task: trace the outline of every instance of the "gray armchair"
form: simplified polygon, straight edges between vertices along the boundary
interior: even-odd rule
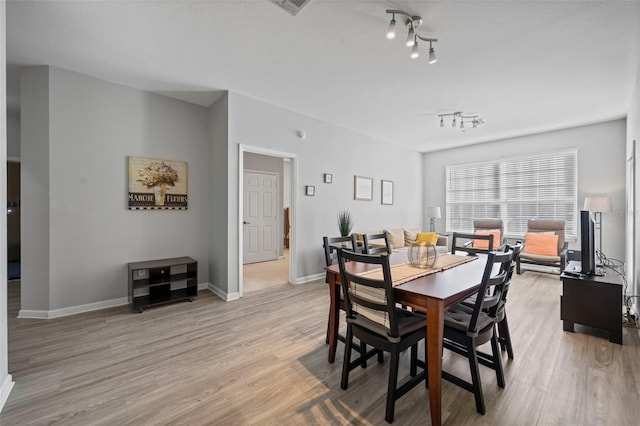
[[[555,255],[546,255],[527,253],[526,240],[525,241],[525,247],[516,260],[517,274],[522,274],[521,264],[532,264],[545,266],[558,267],[561,273],[565,268],[566,260],[566,253],[568,248],[568,244],[565,240],[565,220],[542,220],[528,220],[527,229],[527,233],[551,233],[558,235],[557,252]]]
[[[497,251],[504,241],[504,234],[503,221],[500,219],[476,219],[473,223],[474,228],[474,232],[483,231],[493,231],[498,230],[500,233],[498,239],[498,244],[494,244],[494,249]]]

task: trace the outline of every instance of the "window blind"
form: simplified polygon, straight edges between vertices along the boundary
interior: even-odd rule
[[[493,161],[446,166],[446,227],[447,231],[469,232],[473,231],[473,221],[477,219],[494,218],[503,220],[504,231],[506,236],[521,237],[527,232],[527,219],[559,219],[565,221],[566,239],[575,239],[577,235],[577,149],[568,149],[525,156],[506,158]]]

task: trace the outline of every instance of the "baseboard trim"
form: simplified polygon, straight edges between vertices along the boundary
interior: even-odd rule
[[[129,303],[127,297],[69,307],[48,311],[44,310],[35,310],[21,309],[18,314],[18,318],[29,319],[52,319],[76,314],[126,305]],[[228,294],[214,286],[210,282],[198,283],[198,291],[209,290],[224,300],[229,301],[239,299],[239,293],[232,293]]]
[[[222,299],[223,300],[228,302],[229,301],[237,300],[241,297],[240,296],[238,292],[230,293],[228,293],[210,283],[209,282],[208,289],[208,290],[212,292]]]
[[[104,309],[126,305],[128,304],[128,297],[113,299],[109,300],[74,306],[47,311],[41,310],[31,310],[21,309],[18,314],[18,318],[43,319],[51,319],[82,313]]]
[[[15,382],[12,380],[12,376],[8,373],[0,387],[0,412],[1,412],[7,400]]]
[[[322,279],[324,279],[326,275],[325,273],[321,273],[319,274],[309,275],[309,276],[297,278],[293,283],[294,284],[303,284],[314,281]]]

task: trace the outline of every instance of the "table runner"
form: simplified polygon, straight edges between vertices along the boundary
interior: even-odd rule
[[[390,267],[392,279],[392,284],[394,287],[407,282],[433,273],[440,272],[477,259],[478,258],[474,256],[447,254],[438,255],[436,263],[433,268],[421,268],[413,266],[408,262],[394,265]],[[372,279],[383,280],[382,268],[372,270],[358,274]]]

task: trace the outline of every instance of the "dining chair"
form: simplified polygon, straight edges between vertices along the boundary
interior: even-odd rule
[[[504,376],[496,330],[496,324],[499,306],[502,300],[502,294],[513,260],[513,250],[509,249],[505,252],[489,252],[481,283],[473,307],[460,303],[446,310],[444,321],[444,334],[443,347],[453,352],[468,358],[472,381],[469,382],[449,372],[443,370],[442,377],[446,380],[474,394],[477,412],[485,414],[485,406],[479,370],[479,363],[494,369],[497,377],[498,386],[505,388]],[[491,341],[492,354],[477,353],[477,347]]]
[[[502,293],[501,301],[498,307],[496,316],[497,328],[497,338],[501,348],[501,350],[506,350],[509,359],[514,359],[513,348],[507,319],[506,308],[507,296],[514,270],[515,270],[516,260],[524,245],[521,241],[517,241],[515,245],[509,245],[505,246],[506,250],[511,249],[513,252],[513,259],[509,268],[505,284],[504,285]]]
[[[350,244],[352,248],[357,247],[355,235],[353,233],[351,236],[331,237],[323,236],[323,247],[325,258],[326,266],[331,266],[334,260],[337,260],[337,251],[340,246]],[[344,311],[344,300],[340,289],[340,300],[339,305],[340,309]],[[326,343],[329,344],[329,336],[330,318],[327,324]],[[337,335],[338,340],[344,342],[344,336],[339,334]],[[325,279],[325,283],[329,283],[329,274],[327,271]],[[329,316],[332,315],[330,311]]]
[[[361,365],[361,358],[351,361],[351,349],[353,338],[357,337],[361,342],[382,351],[391,352],[385,414],[385,421],[392,423],[394,415],[395,401],[426,378],[425,368],[418,374],[417,343],[426,338],[424,316],[406,310],[396,306],[388,255],[372,255],[360,254],[345,250],[338,250],[338,259],[345,302],[347,325],[346,343],[342,371],[341,388],[347,390],[350,372]],[[381,266],[381,276],[374,277],[350,272],[345,266],[346,261],[354,261],[369,265]],[[398,387],[398,370],[400,353],[410,348],[410,378]],[[420,366],[424,367],[425,361],[420,361]]]
[[[388,234],[385,232],[378,234],[363,234],[363,254],[378,254],[382,253],[391,254],[392,250]]]
[[[339,249],[344,247],[357,248],[357,243],[355,233],[350,236],[338,237],[323,237],[323,246],[326,264],[328,266],[332,265],[334,260],[337,261],[337,254]],[[373,350],[368,352],[366,350],[366,346],[362,347],[358,344],[354,344],[353,346],[356,351],[365,351],[366,355],[363,360],[363,363],[366,368],[366,360],[376,354],[380,355],[378,352]],[[339,299],[339,306],[340,310],[345,311],[344,299],[341,287],[338,290],[340,294]],[[326,344],[329,344],[330,322],[331,311],[329,314],[327,325],[326,340]],[[338,333],[336,337],[338,341],[345,342],[345,336]],[[325,281],[329,284],[329,274],[327,271]],[[336,320],[337,322],[336,327],[339,327],[339,315]]]
[[[506,304],[508,289],[515,269],[516,259],[522,249],[523,245],[522,241],[518,241],[513,245],[505,244],[503,247],[504,251],[513,250],[513,259],[509,268],[507,278],[503,288],[501,301],[497,309],[496,320],[497,326],[498,340],[501,350],[506,350],[509,359],[514,359],[513,350],[506,312]],[[475,296],[472,296],[459,303],[461,303],[472,308],[475,303]]]
[[[493,250],[493,236],[488,234],[486,235],[481,235],[462,233],[454,232],[452,235],[452,240],[451,253],[455,254],[460,251],[465,252],[469,255],[475,255],[479,253],[486,253]]]

